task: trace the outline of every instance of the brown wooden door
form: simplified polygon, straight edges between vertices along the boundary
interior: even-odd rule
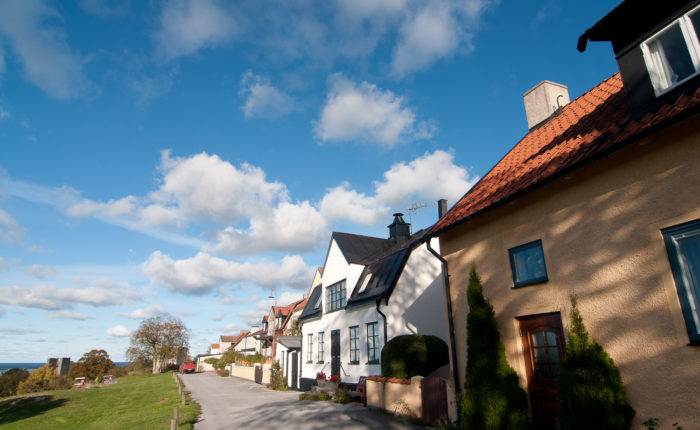
[[[529,396],[535,427],[544,430],[554,429],[558,407],[557,394],[557,381],[563,358],[565,345],[560,313],[550,313],[530,316],[519,318],[521,338],[525,357]]]

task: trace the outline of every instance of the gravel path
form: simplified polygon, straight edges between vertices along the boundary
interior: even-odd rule
[[[291,391],[273,391],[253,382],[234,377],[222,378],[208,371],[204,373],[180,375],[187,389],[202,407],[202,415],[195,425],[195,430],[240,429],[311,429],[327,430],[337,428],[352,430],[358,429],[416,429],[425,428],[410,424],[384,413],[369,410],[358,403],[343,405],[327,402],[298,401],[299,392]]]

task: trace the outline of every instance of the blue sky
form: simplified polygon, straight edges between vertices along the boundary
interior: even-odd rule
[[[410,205],[428,205],[411,214],[415,230],[436,222],[435,200],[447,197],[450,207],[528,131],[521,94],[545,79],[568,85],[572,100],[617,71],[610,44],[594,42],[583,55],[575,49],[578,36],[617,5],[616,1],[365,0],[224,2],[205,0],[112,2],[97,0],[58,2],[30,0],[0,3],[0,362],[43,361],[50,356],[78,357],[92,348],[105,348],[113,359],[123,361],[130,334],[144,317],[169,314],[180,317],[191,330],[191,353],[202,353],[222,334],[234,334],[260,319],[275,300],[282,306],[303,295],[323,260],[332,230],[385,237],[392,212],[407,212]]]

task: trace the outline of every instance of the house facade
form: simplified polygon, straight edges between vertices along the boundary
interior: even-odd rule
[[[535,428],[552,428],[556,411],[556,379],[566,345],[565,329],[570,319],[570,294],[576,293],[581,314],[591,336],[603,346],[619,367],[630,404],[636,409],[635,426],[652,417],[660,418],[662,428],[677,422],[684,427],[700,423],[697,395],[700,379],[700,198],[696,184],[700,184],[700,66],[696,2],[625,1],[582,36],[578,48],[583,51],[588,41],[612,41],[621,71],[570,103],[552,103],[562,86],[527,92],[541,95],[545,116],[534,120],[530,132],[434,226],[429,237],[438,237],[449,277],[460,385],[464,383],[466,364],[467,285],[471,266],[475,266],[482,280],[484,293],[493,306],[509,364],[516,370],[529,397],[531,414]],[[690,67],[681,56],[665,56],[672,49],[691,58]]]
[[[302,324],[301,354],[302,370],[300,387],[307,390],[314,382],[318,372],[324,372],[326,376],[339,375],[344,382],[355,383],[362,376],[381,374],[381,351],[386,342],[396,336],[406,334],[435,335],[448,342],[447,319],[444,312],[445,300],[440,262],[426,247],[425,231],[410,235],[410,225],[404,222],[400,214],[395,214],[388,239],[334,232],[331,239],[320,283],[312,288],[305,308],[300,317]],[[430,244],[436,249],[436,240]]]
[[[249,355],[262,354],[262,342],[260,338],[262,334],[262,330],[260,330],[258,326],[254,326],[248,331],[241,333],[239,340],[236,343],[232,345],[233,350],[245,355]]]

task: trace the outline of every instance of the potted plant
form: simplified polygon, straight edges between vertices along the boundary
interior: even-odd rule
[[[320,371],[316,373],[316,376],[317,382],[321,380],[326,380],[326,374],[324,372]]]

